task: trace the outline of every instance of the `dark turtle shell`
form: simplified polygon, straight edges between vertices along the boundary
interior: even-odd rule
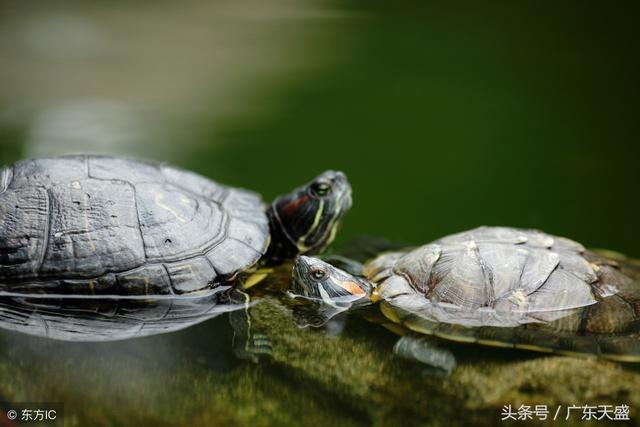
[[[372,261],[365,269],[366,276],[378,285],[378,291],[383,300],[382,309],[388,317],[415,331],[457,341],[562,353],[596,355],[623,361],[640,361],[640,266],[630,261],[617,261],[587,250],[576,242],[536,231],[497,227],[483,227],[447,237],[413,250],[386,254]]]
[[[0,170],[0,295],[51,294],[70,296],[101,295],[130,296],[186,296],[213,288],[256,263],[265,252],[269,239],[268,221],[261,198],[254,193],[221,185],[196,174],[169,166],[108,157],[86,156],[71,156],[21,161]]]

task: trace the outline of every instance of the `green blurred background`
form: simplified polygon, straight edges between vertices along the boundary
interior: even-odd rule
[[[637,2],[525,2],[257,0],[0,1],[0,164],[35,156],[93,152],[166,160],[226,183],[255,189],[269,200],[329,168],[345,170],[354,188],[354,205],[338,236],[339,244],[365,233],[415,245],[483,224],[531,227],[576,239],[589,246],[613,249],[640,258],[638,206],[640,33]],[[568,358],[550,358],[464,347],[457,350],[462,365],[452,379],[441,382],[420,375],[416,366],[404,364],[390,353],[396,337],[355,317],[339,338],[296,328],[275,304],[256,307],[274,342],[275,360],[267,365],[244,365],[231,357],[231,333],[225,316],[176,333],[111,343],[66,343],[0,331],[0,401],[65,401],[65,426],[174,425],[187,419],[190,425],[495,425],[503,404],[630,404],[636,417],[639,375],[616,365]]]
[[[76,152],[97,152],[166,160],[224,182],[254,189],[269,199],[309,179],[325,168],[345,170],[354,187],[354,206],[341,231],[339,242],[367,233],[416,244],[479,225],[506,225],[538,228],[592,245],[640,256],[638,206],[639,67],[638,62],[640,31],[637,7],[617,2],[528,2],[322,1],[268,0],[189,2],[0,2],[0,163],[9,163],[25,157]]]

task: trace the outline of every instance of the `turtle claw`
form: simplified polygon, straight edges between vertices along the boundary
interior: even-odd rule
[[[444,370],[440,368],[433,367],[427,366],[423,366],[420,372],[423,378],[428,378],[445,379],[450,376],[452,372]]]
[[[252,344],[250,347],[251,351],[256,354],[262,354],[271,356],[273,351],[272,343],[268,336],[260,333],[261,334],[254,334]]]
[[[394,353],[401,357],[412,361],[416,361],[427,365],[422,374],[430,376],[448,376],[455,370],[457,363],[453,354],[448,350],[438,347],[432,338],[425,336],[406,335],[399,339],[394,346]]]
[[[250,304],[250,298],[248,294],[242,290],[234,289],[230,294],[231,302],[244,305],[243,309],[230,312],[229,318],[233,331],[233,353],[237,358],[255,363],[271,359],[273,349],[269,336],[256,327],[251,321]]]
[[[235,356],[242,360],[249,361],[253,363],[259,363],[272,359],[273,349],[271,341],[265,333],[256,332],[246,339],[234,339],[233,346],[233,351]]]

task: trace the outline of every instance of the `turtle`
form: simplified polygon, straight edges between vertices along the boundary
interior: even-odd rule
[[[610,251],[590,251],[577,242],[540,231],[505,227],[480,227],[475,229],[451,235],[422,246],[383,253],[360,266],[356,261],[341,262],[346,271],[316,257],[300,256],[294,263],[291,295],[314,302],[316,315],[306,322],[318,327],[335,315],[352,308],[376,305],[389,328],[404,335],[394,347],[396,353],[448,372],[455,368],[456,362],[451,352],[439,345],[443,340],[585,357],[598,357],[624,362],[640,362],[640,263]]]
[[[218,305],[221,300],[235,302],[239,297],[229,297],[229,290],[238,288],[238,277],[243,276],[242,287],[248,287],[266,275],[264,268],[291,259],[300,254],[314,254],[323,250],[334,238],[339,222],[351,205],[351,188],[343,172],[329,170],[302,186],[266,205],[257,193],[220,184],[203,176],[168,164],[108,156],[72,155],[24,160],[0,169],[0,327],[30,334],[71,341],[109,341],[173,331],[205,320],[227,309]]]

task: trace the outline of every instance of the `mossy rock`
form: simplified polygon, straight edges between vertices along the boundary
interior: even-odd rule
[[[395,357],[391,350],[396,337],[390,332],[357,316],[350,317],[342,334],[334,337],[322,330],[297,328],[288,307],[273,297],[265,296],[252,309],[253,323],[271,336],[274,351],[271,361],[255,364],[232,360],[226,349],[230,346],[229,337],[222,337],[222,330],[229,327],[223,316],[181,332],[125,342],[93,344],[73,344],[20,336],[6,331],[0,335],[0,397],[6,401],[64,401],[66,426],[188,425],[197,426],[370,426],[437,426],[468,425],[488,426],[500,424],[502,405],[545,404],[552,408],[571,405],[628,404],[634,419],[640,404],[640,373],[636,366],[595,360],[554,356],[469,345],[448,345],[459,359],[459,368],[447,378],[423,374],[422,367]],[[584,425],[577,411],[570,420],[557,424]],[[217,368],[210,365],[222,355],[229,360]],[[519,421],[517,425],[536,424]]]

